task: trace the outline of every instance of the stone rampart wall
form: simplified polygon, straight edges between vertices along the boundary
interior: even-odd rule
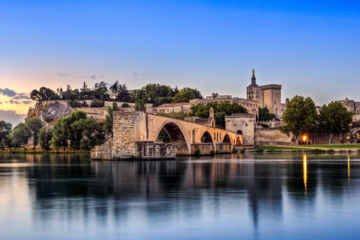
[[[290,144],[291,142],[291,138],[285,134],[280,132],[280,130],[278,129],[256,129],[255,134],[255,145],[281,145]]]

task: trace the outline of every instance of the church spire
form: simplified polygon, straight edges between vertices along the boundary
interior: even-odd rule
[[[255,71],[253,68],[252,72],[252,76],[251,81],[252,85],[256,85],[256,79],[255,75]]]

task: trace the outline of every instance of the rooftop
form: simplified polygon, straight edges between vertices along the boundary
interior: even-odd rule
[[[186,102],[183,102],[179,103],[170,103],[159,105],[158,108],[165,107],[173,107],[187,105],[191,105],[191,103]]]
[[[262,91],[263,90],[270,89],[280,89],[283,87],[281,85],[277,84],[267,84],[269,85],[265,85],[261,86]]]

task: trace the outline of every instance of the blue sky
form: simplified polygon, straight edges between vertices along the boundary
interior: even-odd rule
[[[208,1],[202,0],[184,1],[149,1],[135,0],[127,1],[37,0],[0,0],[0,80],[1,88],[8,88],[20,93],[25,93],[44,85],[54,88],[70,84],[74,87],[80,87],[83,81],[93,84],[98,81],[114,82],[116,80],[127,84],[129,88],[137,88],[149,82],[157,82],[179,87],[188,86],[197,88],[205,95],[217,92],[241,97],[245,97],[245,88],[250,82],[251,69],[255,68],[259,84],[278,83],[283,85],[283,100],[296,94],[312,97],[318,105],[337,99],[348,97],[360,100],[359,92],[360,20],[360,1],[311,1],[307,0],[297,1]],[[12,108],[0,105],[0,110]]]

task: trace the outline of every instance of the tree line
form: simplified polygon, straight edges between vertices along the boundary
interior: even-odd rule
[[[47,150],[53,148],[57,150],[61,149],[84,150],[90,150],[93,146],[101,144],[105,141],[105,133],[103,125],[88,117],[86,113],[82,111],[74,111],[69,116],[58,119],[53,127],[45,126],[42,120],[36,117],[31,118],[22,123],[18,124],[13,130],[11,124],[4,121],[0,121],[0,140],[1,148],[16,148],[27,145],[31,143],[35,149],[36,145],[40,145],[42,149]]]
[[[339,134],[345,134],[349,131],[352,120],[353,113],[348,111],[340,102],[332,102],[327,105],[323,105],[318,113],[313,100],[310,97],[306,98],[299,96],[295,96],[287,105],[283,117],[284,126],[279,127],[281,131],[288,134],[291,132],[297,141],[301,135],[306,134],[310,135],[315,134],[329,134],[329,145],[333,142],[334,135]]]
[[[177,89],[177,87],[173,88],[167,85],[155,84],[148,84],[140,89],[136,90],[128,90],[126,84],[120,84],[117,80],[115,83],[109,86],[104,82],[96,83],[91,89],[84,81],[82,89],[73,89],[68,84],[66,90],[59,88],[55,91],[49,88],[43,87],[33,90],[30,95],[31,99],[35,101],[64,100],[70,101],[75,107],[79,107],[80,101],[92,100],[91,107],[100,107],[104,106],[104,101],[118,101],[135,103],[135,108],[138,110],[144,110],[146,103],[154,104],[155,107],[165,103],[169,103],[188,102],[192,99],[198,98],[202,98],[201,92],[196,89],[188,88]],[[86,106],[86,102],[81,103]]]

